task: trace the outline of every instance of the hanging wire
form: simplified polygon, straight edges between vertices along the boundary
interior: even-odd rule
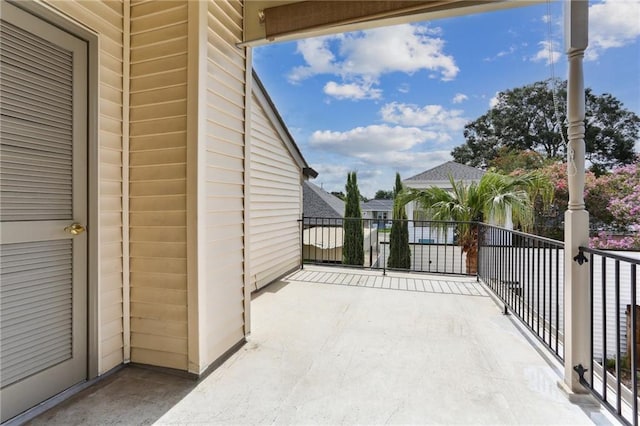
[[[555,73],[555,65],[553,45],[553,28],[552,15],[551,0],[546,0],[547,20],[547,46],[549,58],[550,80],[550,87],[554,109],[554,114],[557,126],[558,126],[562,142],[566,147],[567,153],[567,172],[569,176],[573,176],[578,172],[575,164],[575,152],[569,144],[564,132],[564,124],[561,119],[560,108],[558,97],[559,85]],[[566,121],[566,113],[565,115],[565,123]]]
[[[563,129],[563,123],[561,119],[560,108],[558,98],[558,87],[559,85],[555,73],[555,64],[553,46],[553,29],[551,4],[551,0],[547,0],[546,4],[547,8],[547,45],[549,58],[550,78],[551,89],[554,109],[554,113],[557,124],[559,126],[561,138],[563,143],[567,144]]]

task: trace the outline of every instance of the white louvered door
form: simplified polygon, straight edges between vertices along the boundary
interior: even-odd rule
[[[87,374],[87,232],[83,232],[87,222],[87,47],[85,42],[8,3],[3,2],[0,26],[0,183],[0,375],[1,422],[86,379]]]

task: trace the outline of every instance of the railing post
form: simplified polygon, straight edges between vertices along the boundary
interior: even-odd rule
[[[481,225],[481,224],[478,224],[478,235],[477,244],[476,261],[477,265],[476,276],[476,281],[480,283],[480,277],[482,272],[481,269],[482,267],[480,259],[481,259],[480,253],[483,241],[482,242],[483,236],[482,237],[483,229]]]
[[[575,366],[581,365],[592,369],[590,357],[590,342],[591,330],[590,315],[591,303],[589,291],[589,265],[580,264],[572,259],[579,253],[579,246],[588,246],[589,228],[589,216],[584,204],[585,158],[584,126],[585,112],[585,99],[583,65],[584,52],[587,46],[588,2],[581,0],[571,0],[565,3],[565,32],[566,48],[569,64],[567,90],[568,143],[567,150],[567,168],[569,195],[568,210],[565,214],[565,296],[564,311],[565,325],[564,348],[564,384],[570,393],[584,393],[588,390],[580,385],[578,376],[574,370]]]
[[[383,252],[382,256],[383,272],[383,276],[386,276],[386,267],[387,263],[386,250],[386,246],[384,243],[382,246]],[[386,223],[385,226],[385,230],[384,234],[385,242],[386,242],[390,245],[390,237],[389,239],[390,233],[386,233]]]
[[[481,248],[484,229],[483,229],[481,224],[476,222],[475,226],[477,226],[478,231],[478,235],[477,242],[478,246],[476,252],[476,278],[477,282],[480,282],[480,252]]]
[[[304,215],[303,215],[301,220],[299,221],[300,223],[300,269],[304,269]]]

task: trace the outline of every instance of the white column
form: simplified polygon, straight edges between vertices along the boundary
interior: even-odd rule
[[[584,123],[585,115],[585,99],[583,65],[584,52],[588,42],[588,2],[584,0],[566,0],[565,5],[565,41],[569,64],[567,100],[568,133],[567,162],[569,197],[568,210],[565,214],[565,267],[564,318],[565,322],[564,347],[565,366],[564,371],[564,384],[572,393],[585,393],[586,389],[578,382],[579,377],[573,368],[579,364],[590,369],[590,336],[591,332],[590,315],[589,269],[587,262],[581,265],[574,260],[580,246],[587,246],[589,235],[589,216],[584,203],[585,161]]]

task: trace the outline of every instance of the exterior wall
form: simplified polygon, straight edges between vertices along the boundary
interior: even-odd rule
[[[100,39],[98,56],[99,72],[98,126],[99,186],[99,222],[97,227],[99,236],[98,285],[99,308],[98,317],[98,373],[101,374],[123,362],[123,243],[122,219],[123,191],[123,111],[123,1],[47,1],[46,3],[99,35]]]
[[[238,1],[209,0],[206,4],[206,37],[202,51],[206,51],[206,63],[202,66],[204,74],[198,94],[205,96],[204,110],[199,112],[204,119],[201,127],[204,131],[198,134],[198,204],[199,221],[198,230],[198,260],[200,273],[198,279],[199,327],[199,369],[203,370],[245,337],[244,305],[245,217],[245,130],[246,50],[235,45],[242,39],[242,3]]]
[[[300,226],[298,222],[302,214],[301,192],[301,170],[292,157],[256,96],[252,96],[251,125],[250,189],[251,193],[250,218],[251,228],[249,242],[251,246],[250,277],[252,291],[263,287],[282,275],[295,268],[300,264]]]
[[[187,103],[187,1],[151,2],[133,0],[131,5],[130,160],[130,208],[131,360],[135,362],[187,370],[187,357],[186,182],[186,160],[187,138],[186,127]]]
[[[103,373],[127,360],[129,336],[131,361],[200,373],[236,344],[243,340],[248,328],[245,318],[245,218],[245,164],[250,154],[245,152],[245,119],[247,80],[247,49],[235,46],[242,38],[242,2],[211,0],[206,3],[133,0],[129,1],[50,1],[51,5],[99,35],[99,242],[99,373]],[[197,171],[195,183],[187,194],[188,164]],[[193,58],[198,58],[195,84],[189,78]],[[195,41],[189,37],[192,16],[198,21]],[[188,119],[197,116],[196,132],[188,134]],[[188,249],[197,266],[193,274],[187,263]],[[198,91],[187,106],[187,94],[194,86]],[[197,216],[197,222],[189,222],[190,215]],[[124,284],[127,277],[130,281],[130,291]],[[130,44],[130,54],[122,56]],[[122,276],[130,264],[128,277]],[[128,234],[129,245],[122,247]],[[197,154],[188,157],[189,148]]]
[[[123,234],[129,233],[131,361],[200,372],[245,336],[244,295],[245,111],[246,49],[235,47],[242,37],[242,4],[238,1],[210,1],[203,5],[208,11],[195,14],[196,18],[205,20],[206,31],[189,47],[188,31],[189,1],[133,1],[119,2],[51,1],[53,6],[100,35],[99,73],[100,213],[99,305],[100,374],[125,361],[123,294],[128,294],[123,285]],[[187,275],[187,246],[188,242],[187,203],[187,142],[198,151],[192,166],[198,168],[197,201],[191,206],[203,217],[191,225],[198,237],[195,253],[201,268],[193,274]],[[187,133],[188,49],[206,58],[198,95],[190,106],[203,124],[188,140]],[[197,349],[194,359],[197,367],[190,365],[187,299],[188,278],[196,281],[197,333],[192,343]],[[123,189],[123,131],[129,127],[129,186]],[[124,189],[129,193],[129,229],[123,229]],[[124,35],[126,18],[130,13],[130,36]],[[128,102],[130,121],[125,124],[123,108]],[[129,58],[122,57],[128,43],[131,48]],[[125,70],[123,63],[129,59],[130,67]],[[131,87],[127,98],[125,82]]]

